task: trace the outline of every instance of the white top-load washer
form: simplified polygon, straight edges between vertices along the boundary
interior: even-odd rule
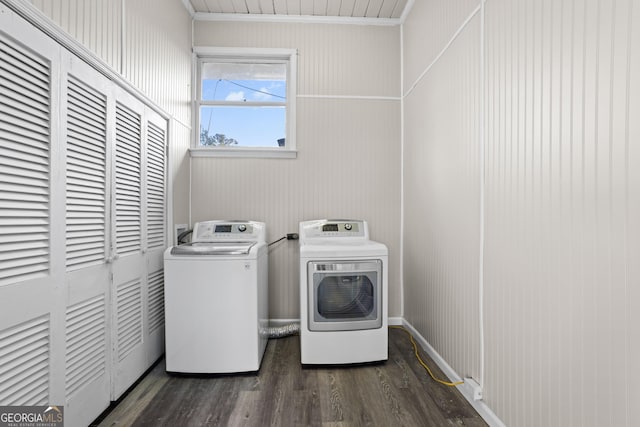
[[[268,262],[265,223],[251,221],[229,221],[214,220],[196,223],[193,229],[192,242],[167,249],[164,255],[165,297],[166,370],[170,372],[193,373],[233,373],[259,370],[268,339]]]
[[[367,222],[360,220],[324,220],[302,221],[299,228],[300,260],[300,293],[301,321],[300,336],[302,364],[347,364],[388,360],[388,250],[384,244],[370,240]]]

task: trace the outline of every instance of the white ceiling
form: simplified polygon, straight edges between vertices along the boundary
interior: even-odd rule
[[[414,0],[183,0],[196,19],[204,20],[213,19],[219,20],[230,19],[273,19],[277,18],[284,19],[356,20],[373,23],[398,23],[404,18],[405,10],[410,8]]]

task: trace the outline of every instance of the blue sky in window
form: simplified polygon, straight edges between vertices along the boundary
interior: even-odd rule
[[[285,137],[285,107],[242,107],[208,106],[201,108],[200,127],[209,131],[209,136],[219,133],[238,141],[238,146],[261,147],[278,147],[277,140]],[[220,100],[254,102],[285,102],[286,90],[285,81],[259,80],[203,80],[202,93],[202,100]]]

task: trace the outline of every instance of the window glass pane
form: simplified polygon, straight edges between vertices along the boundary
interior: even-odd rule
[[[284,146],[286,132],[285,125],[285,117],[286,111],[285,106],[271,107],[261,107],[239,106],[235,107],[217,106],[202,106],[200,112],[200,146],[212,146],[223,145],[245,147],[280,147]]]
[[[233,101],[256,102],[286,102],[286,65],[281,63],[269,64],[219,63],[203,63],[202,68],[202,90],[201,99],[207,101]]]

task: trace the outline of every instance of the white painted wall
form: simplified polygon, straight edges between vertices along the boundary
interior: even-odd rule
[[[484,401],[508,426],[635,426],[633,406],[640,398],[636,385],[640,379],[635,365],[640,356],[640,174],[635,166],[640,158],[640,8],[635,1],[596,2],[487,0],[483,10],[472,12],[481,2],[465,2],[467,13],[462,13],[462,2],[437,1],[417,2],[403,28],[405,137],[404,144],[404,270],[405,316],[461,376],[471,375],[483,384]],[[479,331],[479,303],[483,302],[484,352]]]
[[[189,173],[189,60],[191,21],[179,1],[33,1],[34,5],[171,114],[171,149],[176,223],[189,221],[188,182],[193,178],[193,220],[246,217],[268,222],[272,239],[295,230],[300,219],[345,216],[368,219],[373,237],[390,247],[390,316],[405,316],[461,376],[472,376],[483,384],[485,402],[510,426],[633,426],[632,405],[640,399],[635,361],[640,359],[640,214],[640,155],[640,9],[634,0],[600,2],[488,0],[481,11],[481,0],[416,1],[403,29],[403,75],[400,79],[399,28],[292,24],[199,23],[194,27],[196,45],[298,48],[298,160],[193,159],[193,173]],[[292,318],[298,315],[296,243],[285,243],[271,250],[271,317]],[[404,180],[404,314],[400,298],[400,174]],[[404,171],[400,164],[400,96],[404,104]],[[480,333],[481,301],[484,315],[484,342]]]
[[[400,198],[400,83],[399,27],[390,27],[316,24],[195,22],[194,46],[298,48],[297,159],[192,158],[192,220],[245,218],[267,222],[269,241],[298,230],[299,221],[323,218],[363,218],[369,222],[372,239],[385,243],[389,248],[389,316],[400,316],[399,250]],[[269,255],[270,317],[278,319],[299,318],[298,243],[285,241],[272,248]]]

